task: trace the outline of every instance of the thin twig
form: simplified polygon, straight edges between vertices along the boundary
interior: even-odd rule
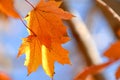
[[[110,7],[102,0],[96,0],[97,2],[106,8],[107,8],[107,9],[113,16],[115,18],[120,22],[120,16]]]
[[[51,79],[52,80],[54,80],[53,76]]]
[[[110,5],[106,5],[108,4],[101,0],[95,0],[96,2],[96,3],[101,10],[105,16],[107,20],[110,25],[110,26],[113,31],[115,35],[118,39],[120,38],[117,32],[120,30],[120,16],[110,7],[108,6]]]
[[[22,19],[21,17],[20,19],[21,21],[26,28],[32,33],[33,33],[34,36],[38,36],[26,25]]]
[[[33,3],[31,3],[27,0],[24,0],[34,9],[36,8],[31,4]]]

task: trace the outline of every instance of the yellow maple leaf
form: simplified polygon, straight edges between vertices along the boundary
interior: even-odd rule
[[[46,2],[43,0],[41,0],[39,4],[35,7],[34,8],[30,13],[26,19],[30,31],[29,32],[30,36],[27,36],[29,37],[23,39],[23,42],[21,46],[19,51],[18,56],[22,55],[24,52],[26,55],[26,59],[25,64],[28,68],[28,74],[29,74],[34,71],[36,71],[40,64],[43,68],[47,75],[50,75],[48,76],[53,77],[54,73],[54,62],[58,61],[59,63],[64,64],[70,64],[70,61],[68,55],[68,51],[63,48],[62,48],[61,44],[62,44],[68,41],[69,39],[69,38],[66,31],[66,25],[65,27],[61,19],[65,19],[68,20],[72,18],[72,16],[71,14],[67,12],[62,10],[63,9],[58,8],[61,2],[50,1]]]
[[[7,15],[8,16],[10,16],[16,18],[20,18],[19,14],[17,12],[14,8],[14,4],[13,6],[14,1],[12,0],[0,0],[0,11]]]
[[[39,66],[40,64],[41,66],[41,45],[37,37],[33,36],[28,36],[28,37],[23,39],[22,45],[21,45],[19,50],[18,57],[24,53],[26,54],[26,60],[24,64],[24,65],[28,66],[28,74],[29,74],[34,71],[36,71]]]
[[[50,50],[43,45],[42,46],[42,64],[44,71],[45,69],[46,74],[47,74],[51,77],[53,77],[54,73],[54,62],[57,61],[62,64],[70,64],[70,62],[68,56],[68,51],[61,47],[60,44],[54,43],[52,43],[52,49]]]

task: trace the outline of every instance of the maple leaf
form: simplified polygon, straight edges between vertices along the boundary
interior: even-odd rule
[[[0,19],[3,20],[7,20],[8,18],[8,16],[1,11],[0,12]]]
[[[105,51],[104,56],[108,57],[110,60],[118,60],[116,59],[120,60],[120,48],[119,50],[120,46],[120,41],[119,40],[117,41],[111,45],[108,49],[107,51],[106,49],[106,53]],[[120,66],[116,72],[115,77],[116,75],[116,79],[119,79],[120,77]]]
[[[0,0],[0,11],[1,11],[8,16],[10,16],[16,18],[20,18],[19,14],[17,12],[14,8],[13,2],[15,1],[12,0]]]
[[[120,41],[117,41],[111,45],[108,50],[105,51],[104,56],[108,57],[110,59],[115,59],[113,60],[117,59],[120,59],[120,48],[119,50],[120,46]]]
[[[21,45],[19,50],[18,57],[24,53],[26,53],[26,60],[24,64],[24,65],[28,66],[28,74],[29,74],[34,71],[36,71],[39,66],[40,64],[41,66],[41,46],[39,45],[41,45],[37,37],[32,36],[28,36],[28,37],[23,39],[22,45]]]
[[[62,48],[61,44],[62,44],[68,41],[69,39],[69,38],[66,31],[66,26],[63,25],[62,19],[68,20],[72,18],[73,15],[67,12],[62,10],[63,9],[57,8],[60,6],[61,2],[50,1],[46,2],[43,0],[41,0],[39,4],[35,7],[33,6],[34,9],[29,13],[28,17],[26,17],[26,20],[28,24],[29,30],[30,37],[29,35],[28,37],[23,39],[23,42],[21,46],[19,51],[18,56],[22,55],[24,52],[26,55],[26,59],[25,64],[28,68],[28,74],[29,74],[34,71],[36,71],[40,64],[43,68],[47,75],[50,75],[48,76],[53,77],[54,73],[54,62],[58,61],[59,63],[64,64],[70,64],[70,62],[68,56],[68,51],[63,48]]]
[[[89,67],[86,68],[75,77],[74,80],[86,80],[86,79],[89,75],[98,73],[102,70],[106,68],[108,66],[117,61],[115,59],[114,61],[110,61],[99,65],[96,65]]]
[[[0,80],[11,80],[10,76],[3,72],[0,72]]]
[[[117,70],[115,76],[116,74],[116,79],[120,79],[120,65]]]

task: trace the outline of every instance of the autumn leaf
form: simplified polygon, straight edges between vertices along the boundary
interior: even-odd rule
[[[108,57],[110,60],[118,60],[116,59],[120,60],[120,48],[119,50],[120,46],[120,41],[119,40],[117,41],[110,46],[106,51],[104,54],[104,56]],[[115,74],[117,80],[118,79],[120,78],[120,66],[116,72],[116,76]]]
[[[0,0],[0,11],[2,11],[5,15],[10,16],[15,18],[19,18],[20,17],[16,10],[15,11],[14,5],[14,1],[12,0]]]
[[[120,30],[119,28],[116,32],[117,36],[120,37]]]
[[[106,50],[104,54],[104,56],[108,57],[110,59],[115,59],[113,60],[118,59],[120,59],[120,41],[116,41],[116,42],[112,44],[109,48],[109,49]]]
[[[90,75],[99,73],[99,72],[107,67],[113,63],[117,61],[115,59],[114,61],[110,61],[99,65],[96,65],[89,67],[86,68],[75,77],[74,80],[86,80],[86,78]]]
[[[119,66],[116,72],[116,79],[120,79],[120,66]]]
[[[56,61],[62,64],[70,64],[70,62],[68,56],[68,51],[63,48],[62,48],[61,44],[62,44],[68,41],[69,39],[69,38],[66,31],[66,26],[63,25],[62,19],[68,20],[72,18],[72,15],[69,13],[59,8],[61,2],[51,1],[46,2],[43,0],[41,0],[37,6],[35,8],[33,5],[33,9],[29,14],[27,18],[26,16],[26,20],[28,24],[29,30],[28,29],[30,37],[29,35],[28,37],[23,39],[23,42],[21,46],[19,51],[18,56],[22,55],[24,52],[26,55],[26,59],[25,64],[28,68],[28,74],[29,74],[34,71],[36,71],[39,66],[42,65],[43,68],[47,75],[49,75],[51,77],[55,76],[54,75],[54,62],[56,62]],[[29,4],[31,5],[30,2]]]
[[[32,36],[28,36],[28,37],[23,39],[22,45],[21,45],[19,50],[18,57],[24,53],[26,53],[26,60],[24,65],[28,66],[28,74],[29,74],[34,71],[36,71],[39,66],[40,64],[41,66],[41,46],[39,45],[41,45],[37,37]]]
[[[5,73],[4,72],[0,72],[0,80],[11,80],[10,76],[9,76]]]
[[[1,11],[0,12],[0,19],[3,20],[7,20],[8,18],[8,16]]]

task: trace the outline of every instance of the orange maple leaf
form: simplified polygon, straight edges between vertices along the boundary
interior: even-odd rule
[[[105,51],[104,56],[108,57],[110,59],[115,59],[113,60],[117,59],[120,59],[120,41],[117,41],[111,45],[108,50]]]
[[[8,16],[10,16],[16,18],[20,18],[19,14],[17,12],[14,8],[13,2],[15,1],[12,0],[0,0],[0,11],[1,11]]]
[[[61,19],[66,19],[68,20],[72,18],[72,16],[71,14],[67,12],[62,10],[63,9],[58,8],[61,3],[61,2],[50,1],[46,2],[43,0],[41,0],[39,4],[35,7],[33,6],[34,9],[30,12],[29,16],[26,18],[30,32],[29,30],[30,37],[29,35],[28,37],[23,39],[23,42],[20,48],[18,55],[19,56],[24,53],[26,53],[26,59],[25,64],[28,68],[28,74],[29,74],[34,71],[36,71],[40,64],[43,68],[47,75],[50,75],[48,76],[53,77],[54,73],[54,62],[57,61],[62,64],[70,64],[70,62],[68,56],[68,51],[61,47],[61,45],[69,40],[69,38],[66,31],[66,25],[65,27]],[[31,5],[30,2],[29,4]]]
[[[0,80],[12,80],[10,77],[10,76],[3,72],[0,72]]]
[[[110,60],[118,60],[116,59],[120,60],[120,48],[119,50],[120,46],[120,41],[119,40],[117,41],[111,45],[108,49],[107,51],[106,49],[106,53],[105,51],[104,56],[108,57]],[[116,72],[116,79],[119,79],[120,77],[120,66]]]
[[[0,10],[0,19],[3,20],[7,20],[8,18],[9,17]]]
[[[91,66],[86,68],[75,77],[74,80],[86,80],[87,77],[92,74],[96,74],[100,72],[102,70],[109,66],[113,63],[117,61],[115,60],[113,61],[111,61],[98,65]]]
[[[26,38],[24,38],[21,46],[19,50],[18,56],[23,55],[21,54],[26,53],[26,58],[25,65],[28,66],[28,74],[29,74],[34,71],[36,71],[40,64],[41,65],[42,64],[41,60],[42,62],[41,57],[41,43],[40,43],[38,38],[34,36],[29,36]]]
[[[120,65],[117,70],[115,76],[116,74],[116,79],[120,79]]]

